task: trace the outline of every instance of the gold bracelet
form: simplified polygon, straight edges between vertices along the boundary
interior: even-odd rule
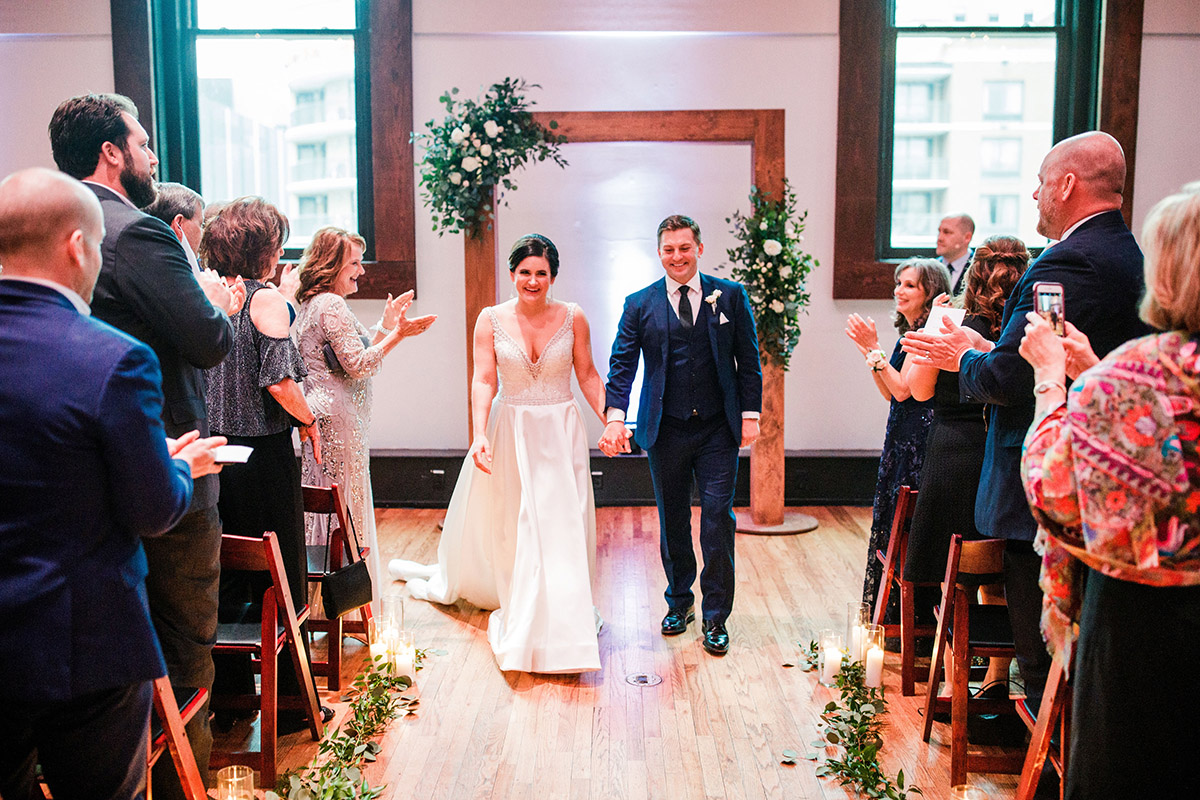
[[[1045,380],[1036,384],[1033,391],[1038,395],[1044,394],[1055,388],[1061,390],[1065,395],[1067,392],[1065,385],[1061,381]]]

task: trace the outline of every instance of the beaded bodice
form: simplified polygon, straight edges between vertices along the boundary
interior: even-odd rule
[[[503,329],[493,308],[487,309],[493,330],[493,340],[499,385],[498,396],[501,401],[514,405],[547,405],[573,400],[570,382],[573,359],[573,317],[576,304],[568,303],[566,316],[562,325],[551,337],[536,362],[530,360],[523,345]]]

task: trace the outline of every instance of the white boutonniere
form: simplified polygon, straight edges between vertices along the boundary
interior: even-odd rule
[[[705,301],[709,303],[715,314],[717,301],[722,294],[721,290],[716,289],[706,297]]]

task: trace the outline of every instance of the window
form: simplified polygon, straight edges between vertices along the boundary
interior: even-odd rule
[[[1022,139],[1015,137],[993,138],[984,137],[982,141],[980,153],[980,169],[983,176],[996,177],[1021,177],[1021,163]]]
[[[1024,83],[1020,81],[989,81],[984,83],[983,92],[984,103],[983,116],[985,120],[1022,120],[1024,97]]]
[[[174,134],[168,125],[158,132],[165,176],[196,188],[210,202],[251,194],[262,196],[282,209],[292,223],[286,256],[296,257],[318,227],[333,225],[362,232],[368,241],[368,257],[373,257],[373,196],[359,186],[371,187],[371,119],[368,101],[369,37],[366,0],[331,0],[296,4],[287,0],[261,0],[252,4],[237,0],[158,0],[155,23],[178,48],[179,111],[183,121]],[[159,69],[171,72],[165,58]]]
[[[875,232],[877,257],[892,259],[933,254],[937,223],[945,214],[962,210],[976,217],[984,212],[976,206],[981,196],[1011,191],[1011,181],[1026,178],[1032,186],[1036,168],[1022,162],[1023,154],[1045,152],[1053,141],[1060,35],[1055,0],[1024,0],[1014,5],[1010,0],[982,0],[965,10],[948,12],[943,5],[915,0],[893,0],[893,16],[884,29],[886,74],[881,98],[885,115],[890,111],[892,124],[883,128],[880,146],[880,170],[877,208],[881,223]],[[1007,231],[1025,237],[1031,246],[1045,244],[1033,228]],[[912,192],[920,189],[931,202],[929,208],[915,209]]]
[[[980,199],[982,213],[981,218],[976,220],[978,229],[975,239],[979,241],[993,234],[1011,234],[1016,231],[1019,223],[1020,203],[1023,195],[983,195]]]
[[[982,197],[1017,196],[1018,234],[1036,248],[1036,208],[1030,197],[1039,160],[1053,142],[1082,131],[1100,127],[1116,136],[1125,148],[1129,170],[1135,169],[1136,115],[1142,37],[1141,3],[1094,3],[1083,0],[985,0],[947,5],[921,0],[842,0],[839,22],[839,78],[837,184],[834,214],[834,298],[883,298],[891,295],[893,266],[903,257],[933,254],[934,232],[932,225],[917,246],[892,241],[893,194],[918,191],[913,178],[893,176],[896,138],[943,134],[940,155],[947,179],[928,182],[945,190],[931,194],[935,211],[964,209],[975,213],[977,225],[990,211]],[[979,164],[983,138],[1021,138],[1020,176],[982,178]],[[1022,81],[1021,121],[983,120],[983,82]],[[940,82],[944,109],[931,123],[912,121],[911,100],[898,96],[899,85],[924,81]],[[1021,71],[1035,67],[1053,79],[1032,78]],[[912,224],[911,207],[902,200],[907,228]],[[1127,188],[1124,208],[1128,215],[1132,199]],[[986,15],[995,13],[1000,22],[988,25]],[[937,121],[942,112],[949,125]]]

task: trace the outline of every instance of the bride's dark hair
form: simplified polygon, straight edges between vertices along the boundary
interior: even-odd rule
[[[551,277],[556,278],[559,268],[559,256],[557,248],[550,239],[540,234],[532,233],[523,236],[515,242],[508,257],[510,273],[514,271],[523,260],[530,257],[542,257],[546,259],[549,265]]]

